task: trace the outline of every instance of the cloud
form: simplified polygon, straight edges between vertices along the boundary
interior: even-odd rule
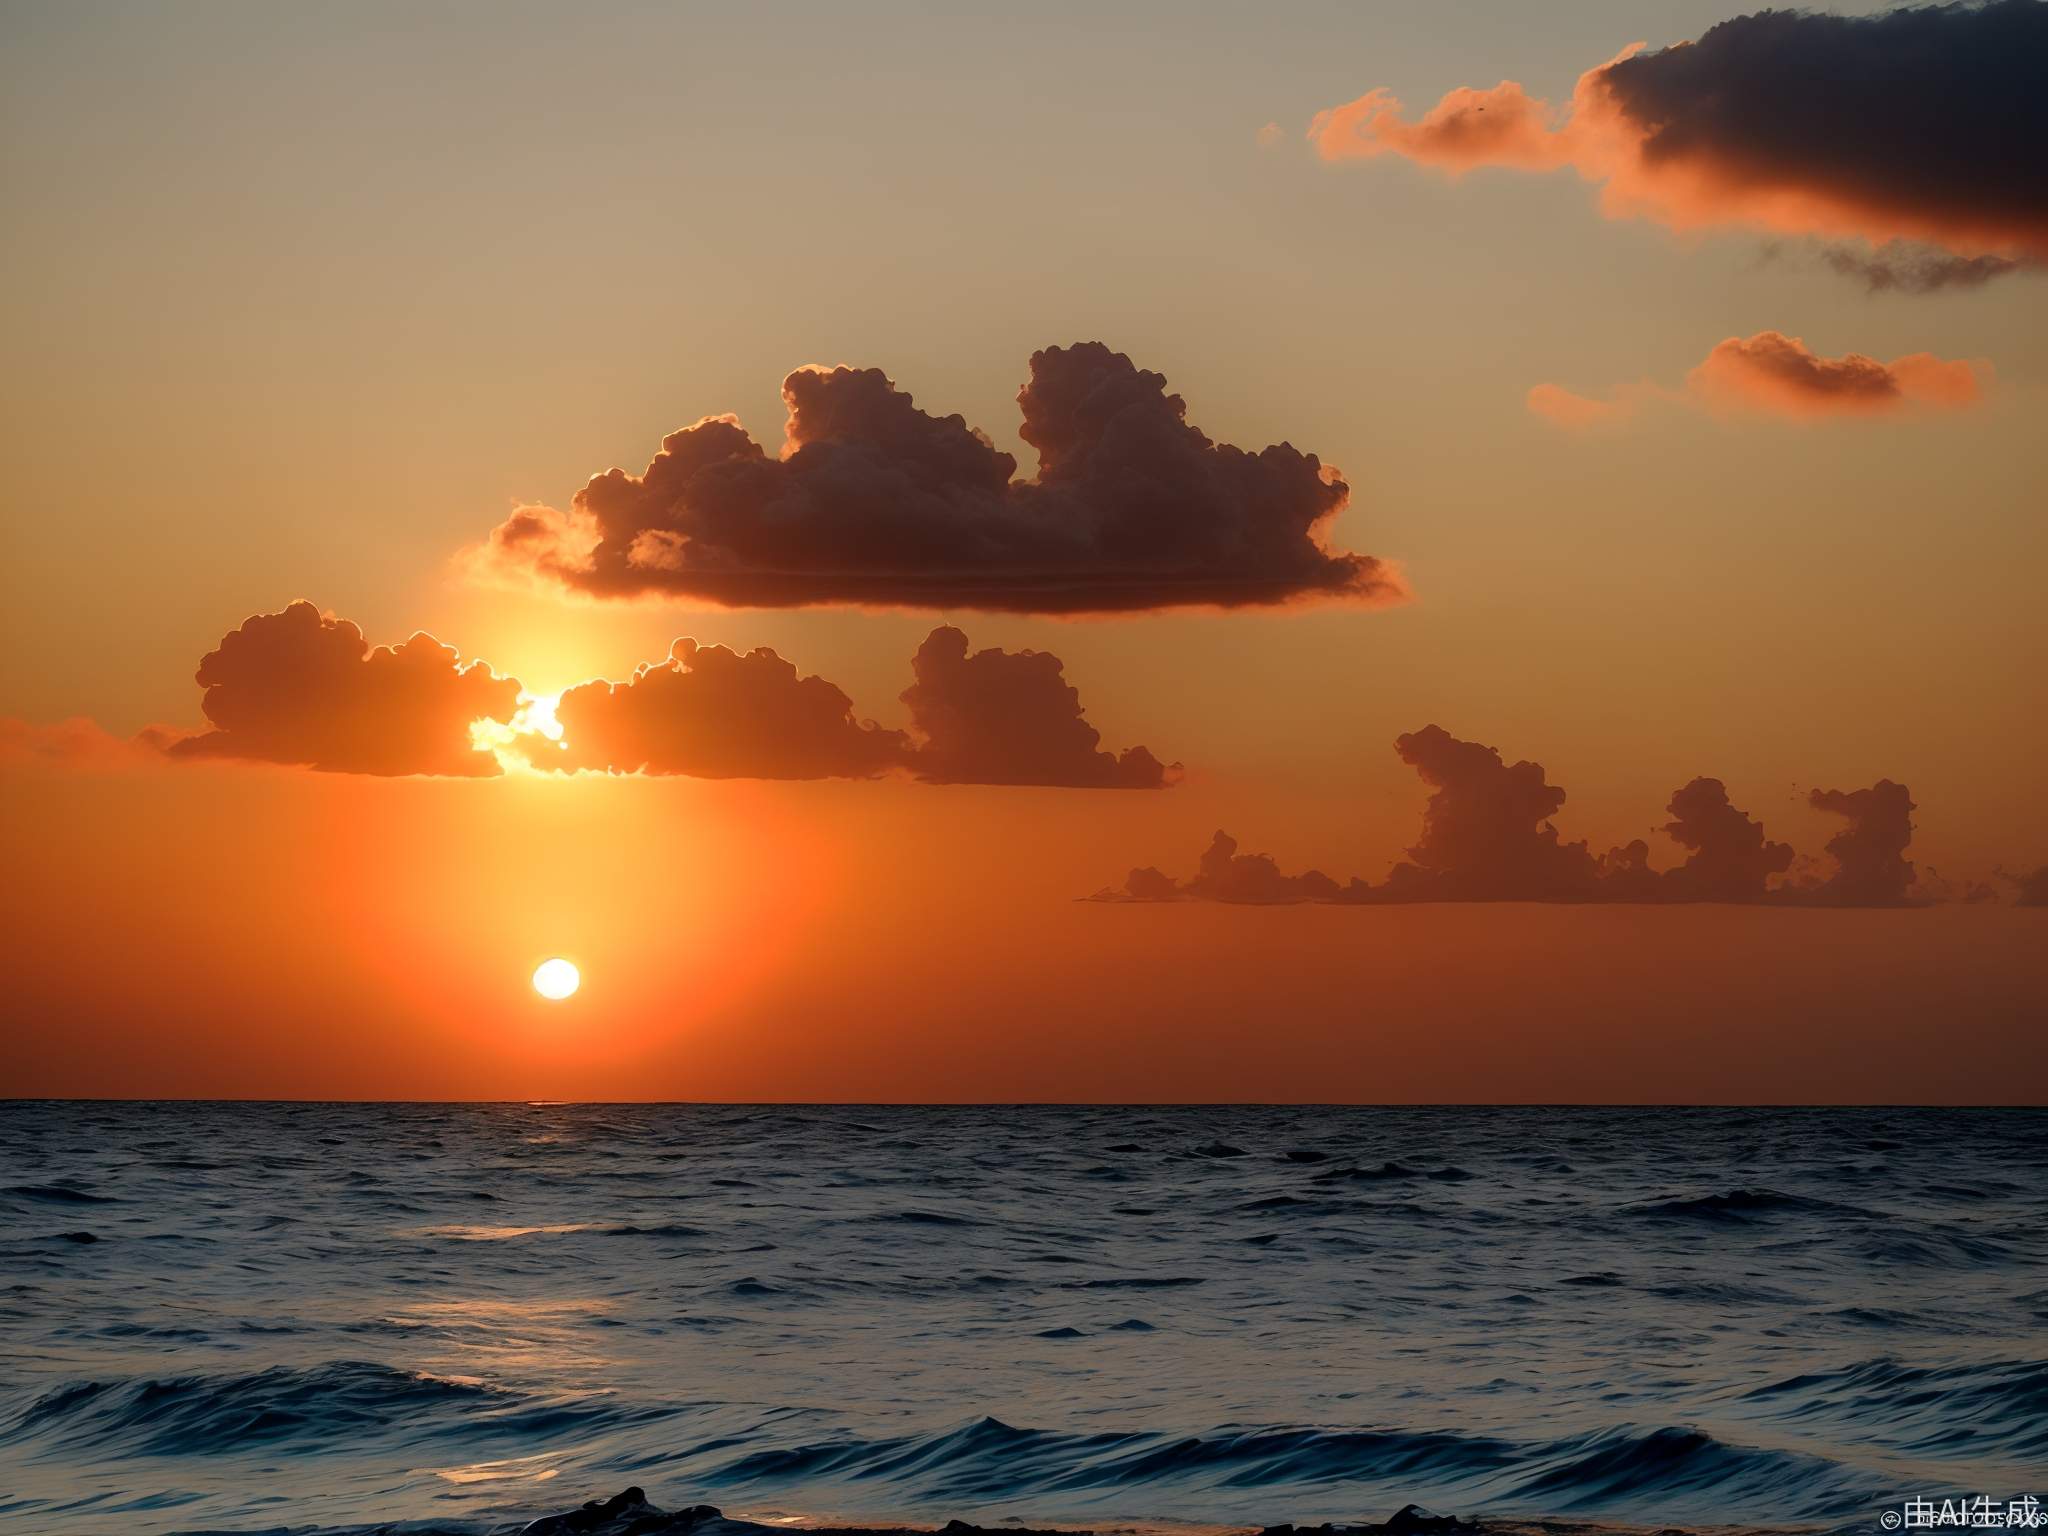
[[[1185,882],[1176,882],[1155,867],[1133,868],[1122,887],[1106,888],[1085,899],[1109,903],[1144,903],[1195,900],[1244,905],[1284,905],[1337,899],[1344,893],[1335,881],[1314,868],[1296,876],[1284,875],[1270,856],[1238,854],[1238,841],[1220,829],[1201,857],[1196,874]]]
[[[871,778],[897,768],[931,783],[1154,789],[1173,783],[1180,765],[1163,765],[1142,745],[1117,754],[1103,751],[1056,654],[990,648],[973,653],[963,632],[942,626],[930,633],[912,660],[914,682],[900,696],[910,715],[910,731],[891,729],[857,716],[849,695],[823,677],[801,675],[794,664],[765,647],[745,654],[680,638],[662,662],[644,664],[625,682],[590,681],[565,691],[546,714],[531,712],[491,744],[541,769],[776,779]]]
[[[521,507],[468,556],[478,572],[601,597],[671,596],[734,606],[866,605],[1050,613],[1138,611],[1183,606],[1251,607],[1305,600],[1392,601],[1403,591],[1383,561],[1327,547],[1327,524],[1347,505],[1349,490],[1337,470],[1283,442],[1254,453],[1214,442],[1186,421],[1184,401],[1123,355],[1094,342],[1036,352],[1019,398],[1022,437],[1039,453],[1038,477],[1017,481],[1015,460],[958,416],[931,417],[878,369],[802,368],[783,381],[788,417],[780,456],[772,457],[730,416],[710,417],[670,435],[642,475],[614,469],[589,481],[568,510]]]
[[[1796,861],[1791,846],[1767,839],[1763,826],[1732,804],[1721,780],[1697,777],[1671,795],[1662,832],[1688,854],[1681,864],[1659,871],[1650,865],[1648,843],[1639,839],[1595,857],[1584,841],[1564,843],[1552,820],[1567,798],[1534,761],[1506,762],[1495,748],[1462,740],[1433,725],[1396,739],[1395,750],[1431,787],[1419,840],[1378,885],[1355,878],[1343,886],[1316,869],[1291,877],[1265,856],[1239,856],[1235,840],[1218,831],[1195,876],[1180,882],[1151,867],[1131,870],[1123,886],[1099,891],[1090,899],[1112,903],[1200,900],[1272,903],[1308,901],[1377,905],[1487,901],[1632,904],[1713,903],[1864,907],[1912,905],[1928,901],[1903,853],[1911,838],[1913,803],[1904,787],[1887,780],[1854,792],[1814,791],[1813,806],[1848,818],[1849,826],[1826,845],[1837,867],[1829,878],[1784,879]],[[2048,901],[2048,875],[2037,894]]]
[[[1596,865],[1584,842],[1563,844],[1550,820],[1566,800],[1564,790],[1547,782],[1542,765],[1526,760],[1508,766],[1494,748],[1456,738],[1436,725],[1396,738],[1395,751],[1433,789],[1424,810],[1422,836],[1388,875],[1385,900],[1582,900],[1594,892],[1598,876]]]
[[[202,708],[213,729],[169,743],[173,757],[244,759],[371,775],[487,776],[500,771],[496,757],[472,745],[471,725],[482,718],[509,719],[517,708],[521,687],[478,661],[461,666],[457,652],[421,631],[397,647],[370,647],[356,624],[324,615],[310,603],[299,600],[281,612],[250,617],[202,660],[195,678],[205,691]]]
[[[1577,395],[1554,384],[1542,383],[1530,389],[1526,402],[1529,410],[1565,430],[1579,430],[1614,425],[1632,418],[1645,401],[1661,399],[1725,414],[1760,414],[1795,420],[1896,414],[1907,409],[1938,410],[1962,409],[1980,404],[1988,365],[1916,352],[1885,363],[1853,351],[1835,359],[1814,353],[1801,338],[1766,329],[1747,338],[1729,337],[1714,346],[1703,361],[1688,374],[1684,390],[1669,390],[1647,383],[1624,385],[1605,401]]]
[[[1660,897],[1673,900],[1744,903],[1765,900],[1770,880],[1789,871],[1795,855],[1790,845],[1767,840],[1762,825],[1731,804],[1722,781],[1701,776],[1673,793],[1666,810],[1672,819],[1660,829],[1690,854],[1683,864],[1662,874]]]
[[[1992,279],[2042,264],[2041,259],[2023,260],[1991,255],[1957,256],[1923,245],[1894,241],[1868,249],[1845,243],[1823,244],[1818,251],[1820,261],[1836,273],[1861,279],[1869,291],[1917,294],[1981,287]]]
[[[1056,654],[969,648],[966,636],[950,626],[932,630],[912,661],[914,681],[902,695],[912,729],[891,729],[857,716],[846,692],[762,647],[746,654],[684,638],[622,683],[596,679],[542,699],[421,632],[399,647],[370,647],[357,626],[297,601],[279,613],[250,617],[203,660],[197,673],[210,730],[184,737],[157,727],[137,738],[137,749],[185,759],[245,759],[364,774],[490,776],[510,765],[546,770],[775,779],[872,778],[898,768],[933,783],[1157,789],[1176,781],[1180,764],[1163,764],[1144,746],[1106,752]],[[0,719],[0,759],[108,760],[119,745],[87,720],[50,727]]]
[[[86,717],[75,717],[52,723],[38,723],[15,717],[0,717],[0,765],[30,765],[76,770],[116,770],[139,767],[157,760],[180,733],[163,726],[149,726],[132,738],[117,737]]]
[[[766,647],[742,654],[686,638],[675,641],[663,662],[643,664],[627,682],[592,681],[564,691],[553,711],[562,733],[557,749],[535,748],[535,766],[716,778],[808,779],[873,777],[904,761],[909,746],[905,734],[856,719],[849,696],[823,677],[800,675],[796,666]]]
[[[1462,87],[1451,91],[1413,123],[1402,118],[1403,104],[1385,88],[1377,88],[1351,102],[1317,113],[1308,134],[1321,158],[1331,161],[1393,154],[1441,170],[1455,178],[1477,168],[1494,166],[1544,172],[1572,163],[1573,136],[1564,131],[1561,114],[1546,101],[1530,97],[1520,84],[1505,80],[1488,89]]]
[[[1065,681],[1060,658],[1047,652],[988,649],[970,653],[967,637],[956,628],[933,629],[913,658],[914,682],[901,696],[921,742],[908,760],[919,777],[931,782],[1147,789],[1165,787],[1181,765],[1164,765],[1143,745],[1118,754],[1099,749],[1100,735],[1085,719],[1078,691]]]
[[[1633,388],[1617,390],[1611,399],[1601,400],[1576,394],[1556,384],[1546,382],[1535,385],[1528,392],[1524,403],[1532,413],[1566,430],[1579,431],[1616,426],[1633,418],[1643,398],[1643,391]]]
[[[1978,404],[1982,393],[1975,369],[1969,361],[1940,359],[1928,353],[1915,353],[1884,363],[1855,352],[1833,359],[1814,354],[1801,339],[1766,330],[1746,339],[1728,338],[1719,343],[1687,378],[1690,392],[1714,406],[1798,417],[1887,413],[1909,403],[1940,408],[1958,408]]]
[[[1914,7],[1861,17],[1768,10],[1719,23],[1694,42],[1649,51],[1640,43],[1580,76],[1568,107],[1555,107],[1508,80],[1486,90],[1458,89],[1412,122],[1383,88],[1316,115],[1309,137],[1326,161],[1395,154],[1454,175],[1488,166],[1540,172],[1569,167],[1601,188],[1601,207],[1609,218],[1646,218],[1676,229],[1728,227],[1872,242],[1919,241],[1960,257],[2040,258],[2048,254],[2048,185],[2038,172],[2048,153],[2048,106],[2039,90],[2039,60],[2048,53],[2048,7],[2037,0],[1998,0],[1992,4]]]
[[[1916,808],[1906,787],[1885,779],[1868,788],[1851,791],[1813,789],[1808,799],[1813,808],[1846,818],[1849,824],[1826,843],[1826,851],[1837,860],[1837,871],[1827,880],[1799,888],[1796,898],[1816,904],[1866,907],[1908,905],[1915,882],[1915,866],[1903,857],[1914,830],[1911,815]]]
[[[2014,874],[2001,873],[2016,889],[2015,905],[2021,907],[2048,907],[2048,865],[2044,865],[2029,872]]]

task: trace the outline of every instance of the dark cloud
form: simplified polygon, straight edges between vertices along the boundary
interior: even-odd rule
[[[1767,840],[1762,825],[1731,804],[1721,780],[1701,776],[1675,792],[1666,808],[1672,819],[1660,829],[1689,853],[1684,863],[1663,873],[1660,894],[1663,899],[1714,902],[1757,902],[1766,898],[1769,881],[1789,871],[1795,854],[1790,845]]]
[[[920,742],[910,762],[919,777],[932,782],[1150,789],[1164,787],[1180,768],[1161,764],[1143,745],[1118,754],[1099,749],[1100,735],[1085,719],[1078,691],[1066,682],[1058,656],[1029,650],[1011,653],[992,648],[970,653],[967,637],[956,628],[933,629],[912,660],[915,681],[901,696]]]
[[[324,615],[303,600],[278,613],[251,616],[202,660],[195,678],[205,691],[202,708],[213,729],[169,743],[173,757],[244,759],[371,775],[487,776],[501,771],[496,757],[473,744],[471,727],[480,720],[509,721],[518,707],[520,685],[478,661],[461,666],[457,652],[422,631],[396,647],[371,647],[355,624]]]
[[[1116,755],[1103,750],[1057,655],[1032,651],[972,650],[957,628],[933,630],[913,658],[914,683],[900,696],[911,717],[908,733],[857,717],[850,697],[823,677],[800,675],[795,665],[765,648],[745,654],[679,639],[663,662],[644,665],[626,682],[593,681],[565,691],[552,712],[560,736],[551,740],[538,719],[500,744],[539,767],[721,778],[867,778],[899,767],[930,783],[1161,789],[1179,773],[1139,746]]]
[[[1196,874],[1184,883],[1175,881],[1153,866],[1131,870],[1123,886],[1098,891],[1089,900],[1116,903],[1139,903],[1195,900],[1244,905],[1283,905],[1340,899],[1344,889],[1320,871],[1311,869],[1298,876],[1284,874],[1270,855],[1238,853],[1238,841],[1219,829],[1201,857]]]
[[[1019,398],[1022,436],[1040,455],[1036,480],[1015,480],[1016,461],[958,416],[929,416],[878,369],[799,369],[783,382],[788,418],[781,457],[772,457],[729,416],[708,418],[670,435],[641,476],[614,469],[588,482],[568,511],[524,507],[493,531],[478,555],[481,567],[603,597],[664,594],[736,606],[844,604],[1058,613],[1129,611],[1194,605],[1251,606],[1310,599],[1384,600],[1400,595],[1398,580],[1379,560],[1326,548],[1327,523],[1348,503],[1348,488],[1335,469],[1285,443],[1252,452],[1214,442],[1186,421],[1184,401],[1123,355],[1094,342],[1036,352]]]
[[[856,719],[849,696],[821,676],[801,676],[795,666],[766,647],[744,654],[679,638],[664,661],[642,665],[626,683],[592,681],[563,692],[554,711],[562,732],[558,749],[531,742],[530,759],[538,766],[716,778],[812,779],[831,777],[870,778],[904,761],[910,745],[904,733]]]
[[[1927,246],[1891,242],[1869,249],[1847,244],[1828,244],[1819,251],[1821,261],[1837,274],[1859,278],[1872,293],[1894,292],[1924,294],[1951,289],[1973,289],[1997,278],[2043,263],[1992,255],[1958,256]]]
[[[2003,875],[2016,889],[2015,905],[2022,907],[2048,907],[2048,865],[2044,865],[2029,872]]]
[[[1838,866],[1832,876],[1817,883],[1803,885],[1791,894],[1794,899],[1821,905],[1863,906],[1895,906],[1909,903],[1915,882],[1915,865],[1902,857],[1914,831],[1911,814],[1916,808],[1906,787],[1886,779],[1868,788],[1851,791],[1814,789],[1808,801],[1816,809],[1847,818],[1848,825],[1824,845]]]
[[[1565,802],[1565,791],[1546,782],[1543,766],[1528,760],[1506,765],[1495,748],[1456,739],[1437,725],[1397,738],[1394,751],[1433,789],[1425,808],[1421,838],[1391,870],[1381,899],[1393,901],[1463,900],[1526,901],[1584,900],[1596,893],[1599,870],[1585,843],[1562,844],[1550,819]]]
[[[1640,838],[1596,858],[1584,842],[1563,842],[1551,820],[1566,799],[1535,762],[1506,763],[1495,748],[1458,739],[1434,725],[1396,739],[1395,750],[1431,786],[1420,839],[1379,885],[1354,878],[1344,886],[1317,870],[1290,877],[1266,856],[1239,857],[1235,840],[1219,831],[1194,877],[1177,882],[1154,868],[1132,870],[1123,886],[1096,893],[1100,901],[1209,900],[1251,902],[1319,901],[1364,904],[1482,901],[1757,904],[1862,907],[1907,905],[1931,899],[1916,886],[1915,868],[1902,856],[1911,838],[1913,805],[1904,787],[1885,780],[1866,790],[1812,792],[1812,806],[1848,818],[1849,826],[1826,845],[1837,866],[1832,876],[1785,879],[1796,861],[1791,846],[1767,839],[1763,826],[1732,804],[1720,780],[1698,777],[1672,794],[1662,831],[1688,853],[1682,864],[1660,871],[1650,865],[1648,844]],[[2048,902],[2048,873],[2043,873],[2036,895]]]
[[[871,778],[899,768],[929,782],[1157,790],[1180,774],[1143,747],[1106,752],[1056,654],[970,649],[965,635],[950,626],[933,630],[913,658],[914,682],[901,696],[911,718],[908,732],[858,717],[846,692],[764,648],[745,654],[680,638],[662,661],[641,665],[627,681],[592,680],[551,700],[534,698],[481,662],[460,665],[456,652],[422,632],[398,647],[370,648],[357,626],[298,601],[280,613],[251,617],[202,661],[197,676],[212,729],[186,737],[155,727],[125,748],[87,720],[50,727],[0,719],[0,761],[111,762],[127,751],[187,758],[240,758],[366,774],[488,776],[510,763],[545,770],[778,779]]]
[[[1862,17],[1770,10],[1721,22],[1694,42],[1644,52],[1639,44],[1580,76],[1567,114],[1512,83],[1454,90],[1416,120],[1383,88],[1317,115],[1309,134],[1327,160],[1399,155],[1455,175],[1486,165],[1542,172],[1568,166],[1602,187],[1602,208],[1611,218],[1651,218],[1680,230],[1727,225],[1883,248],[1911,241],[1984,265],[1949,267],[1880,255],[1850,268],[1869,283],[1924,290],[1985,278],[2048,254],[2048,112],[2040,61],[2048,55],[2048,6],[2037,0],[1999,0],[1990,4],[1911,7]]]
[[[2048,102],[2042,98],[2042,59],[2048,57],[2048,7],[2035,0],[2001,0],[1991,4],[1910,7],[1864,17],[1769,10],[1717,24],[1694,43],[1621,58],[1601,71],[1602,83],[1627,119],[1642,130],[1641,162],[1654,176],[1719,183],[1731,195],[1808,201],[1815,223],[1863,222],[1859,233],[1938,240],[1959,254],[2048,249]]]

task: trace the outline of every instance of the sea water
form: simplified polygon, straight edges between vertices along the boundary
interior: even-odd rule
[[[596,1106],[0,1103],[0,1529],[64,1533],[339,1527],[413,1519],[481,1529],[639,1483],[657,1503],[870,1518],[1297,1522],[1382,1515],[1400,1504],[1650,1522],[1860,1524],[1918,1494],[2048,1495],[2048,1111]]]

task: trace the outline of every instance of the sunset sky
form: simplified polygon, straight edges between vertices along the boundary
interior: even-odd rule
[[[2048,492],[2048,120],[2013,72],[2048,35],[2036,0],[1901,19],[1708,31],[1743,9],[1701,4],[1027,7],[106,6],[6,5],[0,50],[8,559],[0,695],[4,1094],[460,1098],[2023,1101],[2048,1098],[2048,841],[2044,490]],[[1219,827],[1289,880],[1314,867],[1356,899],[1241,905],[1191,878]],[[1673,793],[1704,776],[1722,784],[1741,856],[1685,878]],[[549,1004],[528,983],[545,956],[575,959],[583,991]],[[514,705],[600,680],[563,700],[558,748]]]

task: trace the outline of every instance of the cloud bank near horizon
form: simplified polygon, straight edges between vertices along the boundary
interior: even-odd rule
[[[1662,831],[1687,854],[1682,862],[1662,869],[1651,867],[1649,843],[1641,838],[1596,855],[1584,840],[1565,843],[1553,821],[1567,796],[1535,761],[1506,762],[1496,748],[1457,738],[1435,724],[1397,738],[1393,749],[1429,786],[1420,836],[1379,884],[1354,877],[1342,884],[1319,869],[1288,875],[1267,855],[1238,853],[1238,840],[1219,830],[1191,876],[1180,881],[1151,866],[1131,870],[1122,885],[1097,891],[1089,900],[1114,903],[1205,901],[1262,904],[1315,902],[1364,905],[1470,902],[1669,904],[1705,902],[1825,907],[1905,907],[1946,899],[1904,856],[1912,836],[1914,804],[1906,787],[1887,780],[1856,790],[1812,790],[1808,804],[1846,823],[1825,847],[1835,866],[1827,875],[1796,873],[1794,849],[1767,837],[1763,825],[1732,803],[1722,781],[1702,775],[1672,793]],[[2038,892],[2019,879],[2022,906]]]
[[[1285,442],[1254,452],[1215,442],[1186,420],[1186,403],[1156,374],[1096,341],[1037,351],[1019,397],[1022,436],[1040,455],[1037,477],[1018,481],[1016,460],[958,415],[930,416],[878,368],[802,368],[783,380],[787,419],[780,455],[772,456],[730,415],[707,417],[670,435],[641,475],[614,468],[588,482],[568,508],[521,506],[465,557],[474,573],[598,598],[673,597],[737,607],[841,605],[1055,614],[1139,612],[1180,607],[1255,607],[1311,601],[1393,602],[1405,594],[1396,572],[1378,558],[1330,549],[1327,526],[1350,501],[1341,472]]]
[[[2038,168],[2048,157],[2048,109],[2039,90],[2039,60],[2048,53],[2048,5],[2036,0],[1993,0],[1989,3],[1910,7],[1868,16],[1768,10],[1718,23],[1696,40],[1650,51],[1639,42],[1580,76],[1568,105],[1554,106],[1513,81],[1451,91],[1416,119],[1383,87],[1315,115],[1308,137],[1326,162],[1395,155],[1455,177],[1486,166],[1542,173],[1567,168],[1600,187],[1600,208],[1608,219],[1648,219],[1676,230],[1735,228],[1864,245],[1849,252],[1844,267],[1879,288],[1924,292],[1975,282],[2048,259],[2048,186]]]

